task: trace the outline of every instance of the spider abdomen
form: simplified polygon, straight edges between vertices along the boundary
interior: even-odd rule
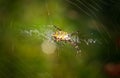
[[[70,40],[71,39],[68,33],[63,31],[58,31],[56,32],[52,35],[55,39],[57,41],[63,41]]]

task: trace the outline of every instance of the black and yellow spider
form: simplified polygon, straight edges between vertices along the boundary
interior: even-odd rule
[[[54,41],[59,42],[60,42],[64,41],[69,43],[77,50],[77,54],[79,52],[81,52],[81,51],[79,47],[77,42],[76,42],[72,39],[72,35],[77,33],[79,32],[70,33],[63,31],[59,28],[55,26],[54,27],[58,30],[52,34],[52,38],[53,36]]]

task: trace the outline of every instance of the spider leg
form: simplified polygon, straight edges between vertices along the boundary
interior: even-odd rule
[[[70,36],[77,35],[79,34],[79,31],[77,31],[70,34],[72,35]]]
[[[57,30],[61,31],[63,30],[59,28],[55,25],[53,25]]]
[[[77,54],[81,52],[81,48],[80,50],[78,43],[71,40],[69,40],[69,43],[77,50]]]
[[[70,34],[70,36],[71,36],[73,41],[77,43],[81,42],[79,40],[79,36],[78,38],[79,34],[79,31],[77,31]]]

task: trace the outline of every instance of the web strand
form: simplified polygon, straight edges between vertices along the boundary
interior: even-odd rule
[[[48,7],[49,7],[48,2],[48,0],[45,1],[45,6],[47,11],[47,15],[49,23],[49,25],[53,25],[52,20],[50,18],[51,14]]]
[[[77,7],[84,13],[88,16],[92,17],[90,14],[85,11],[85,10],[75,3],[69,0],[65,0],[68,2],[73,5]]]

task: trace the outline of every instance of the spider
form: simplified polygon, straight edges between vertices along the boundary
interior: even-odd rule
[[[52,34],[52,36],[54,40],[54,41],[59,42],[67,42],[71,44],[77,51],[78,52],[76,53],[81,52],[80,47],[79,49],[78,43],[73,40],[72,37],[73,35],[79,33],[77,32],[69,33],[64,31],[56,26],[54,24],[54,27],[58,30]]]

